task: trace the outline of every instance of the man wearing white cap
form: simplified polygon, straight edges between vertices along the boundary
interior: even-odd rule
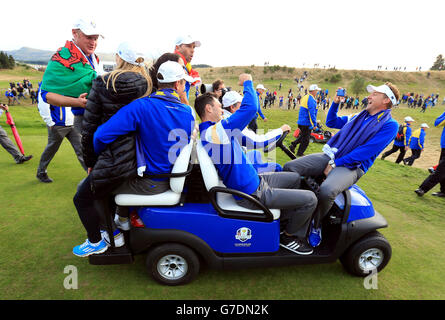
[[[403,163],[406,165],[412,166],[415,160],[419,158],[421,154],[421,153],[424,149],[424,145],[426,133],[426,131],[429,127],[426,123],[422,123],[420,127],[420,128],[413,132],[409,142],[409,146],[411,150],[412,154],[410,157],[403,159]]]
[[[415,121],[412,117],[408,116],[404,118],[405,124],[400,124],[398,132],[396,138],[394,139],[394,143],[392,149],[384,153],[381,158],[383,160],[388,156],[398,151],[400,152],[395,162],[395,163],[399,164],[403,159],[406,153],[409,148],[409,143],[411,136],[412,132],[411,127],[411,123]]]
[[[399,90],[392,84],[388,82],[380,87],[368,86],[367,89],[370,93],[367,108],[358,114],[351,116],[345,116],[339,117],[337,114],[340,101],[340,97],[336,95],[327,115],[326,125],[331,128],[340,129],[327,143],[323,148],[323,152],[305,156],[289,162],[284,165],[284,170],[297,172],[303,177],[327,177],[320,186],[319,203],[314,218],[314,232],[321,235],[319,228],[322,220],[331,208],[337,196],[352,185],[369,170],[377,157],[396,136],[398,129],[398,124],[391,116],[391,107],[396,105],[399,97]]]
[[[187,98],[189,98],[189,93],[191,85],[195,86],[198,85],[201,81],[199,74],[196,70],[192,69],[191,62],[193,58],[195,48],[200,47],[202,43],[189,35],[182,35],[177,38],[175,44],[175,48],[174,52],[180,56],[183,61],[188,74],[192,79],[188,82],[186,84],[185,90],[187,94]]]
[[[283,125],[282,127],[271,131],[264,135],[257,134],[248,128],[244,128],[241,132],[235,129],[232,133],[241,145],[248,150],[258,149],[262,149],[279,139],[285,131],[290,131],[291,128],[287,125]],[[229,91],[224,95],[222,100],[223,110],[223,118],[226,119],[236,112],[240,108],[243,98],[237,91]],[[276,163],[263,163],[256,160],[261,160],[261,155],[256,150],[247,153],[248,157],[251,161],[258,173],[274,171],[282,171],[282,167]]]
[[[251,121],[248,125],[248,128],[254,132],[255,133],[257,132],[258,126],[257,122],[258,114],[262,118],[264,122],[267,122],[267,118],[264,115],[261,110],[260,96],[266,91],[266,89],[262,84],[258,84],[256,87],[256,92],[258,99],[258,107],[257,112]]]
[[[291,152],[295,152],[296,146],[300,144],[297,152],[297,156],[302,157],[304,153],[308,146],[310,138],[311,130],[316,127],[317,119],[317,103],[315,98],[317,94],[317,92],[321,90],[316,84],[311,84],[308,90],[308,94],[302,98],[299,113],[298,122],[298,126],[300,130],[300,135],[291,143],[290,148]]]
[[[39,93],[38,105],[39,111],[48,128],[48,143],[42,154],[36,176],[39,181],[46,183],[52,182],[47,173],[47,168],[65,137],[70,141],[82,166],[86,171],[80,148],[80,134],[83,115],[87,100],[87,96],[92,86],[92,82],[97,76],[99,61],[98,57],[94,54],[97,46],[98,39],[101,34],[94,22],[89,20],[79,19],[74,24],[72,28],[73,41],[66,41],[65,46],[60,48],[51,58],[45,71]]]

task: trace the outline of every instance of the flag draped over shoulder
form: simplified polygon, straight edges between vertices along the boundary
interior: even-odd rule
[[[97,74],[86,57],[76,46],[72,41],[67,41],[64,47],[61,48],[54,54],[49,62],[43,77],[41,89],[50,92],[72,97],[77,97],[83,93],[89,93],[92,86],[92,82],[97,76]],[[95,60],[94,62],[98,64],[98,58],[94,55]]]

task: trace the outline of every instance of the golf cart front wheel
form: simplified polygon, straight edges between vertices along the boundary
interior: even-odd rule
[[[192,249],[180,244],[165,244],[157,247],[150,251],[147,257],[147,268],[154,279],[161,284],[173,286],[186,284],[192,281],[196,277],[199,272],[199,259]]]
[[[340,259],[341,262],[346,270],[350,273],[357,276],[364,277],[368,276],[373,270],[377,270],[379,272],[387,265],[391,257],[392,251],[390,244],[384,236],[376,231],[365,236],[352,245]]]

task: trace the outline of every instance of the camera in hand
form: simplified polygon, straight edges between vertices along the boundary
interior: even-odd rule
[[[337,96],[342,97],[344,97],[346,93],[346,89],[338,89],[337,92]]]

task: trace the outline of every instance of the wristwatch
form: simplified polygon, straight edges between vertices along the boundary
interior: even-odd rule
[[[335,162],[334,160],[330,160],[329,163],[329,165],[333,168],[335,168],[336,167]]]

